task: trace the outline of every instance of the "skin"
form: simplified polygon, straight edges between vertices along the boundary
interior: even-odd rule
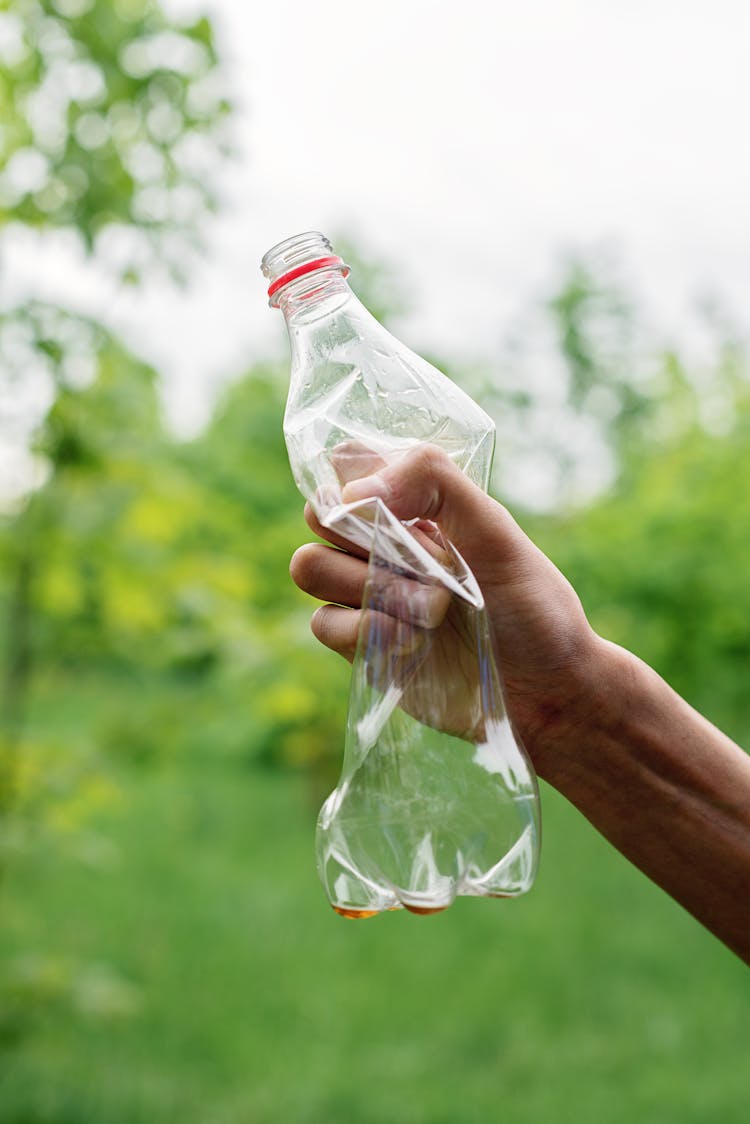
[[[423,519],[416,532],[427,534],[434,522],[465,558],[483,592],[493,633],[500,639],[501,663],[509,712],[539,775],[571,801],[609,841],[747,963],[750,956],[750,757],[687,704],[647,664],[593,632],[572,585],[522,531],[507,510],[479,489],[439,450],[425,446],[359,480],[354,472],[342,473],[346,503],[378,494],[400,520]],[[328,543],[309,543],[295,552],[289,569],[298,587],[327,603],[313,614],[311,629],[322,643],[351,661],[355,652],[367,566],[366,555],[320,525],[308,504],[305,517],[312,531]],[[446,699],[456,697],[453,665],[447,657],[438,666]],[[439,650],[450,651],[450,609],[430,623],[441,631]],[[472,729],[458,703],[445,717],[446,728]],[[372,472],[373,464],[363,462],[358,469]]]

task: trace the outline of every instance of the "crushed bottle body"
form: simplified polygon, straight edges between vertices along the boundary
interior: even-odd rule
[[[283,427],[294,478],[322,524],[369,553],[369,562],[351,687],[343,766],[339,783],[321,808],[316,836],[318,870],[332,907],[344,917],[360,918],[402,908],[423,916],[448,908],[457,896],[513,897],[530,889],[538,863],[540,828],[538,791],[533,769],[507,715],[484,598],[470,569],[434,523],[401,524],[379,497],[347,505],[341,491],[349,481],[371,475],[422,444],[440,447],[476,484],[487,490],[494,442],[492,419],[444,375],[398,342],[364,309],[341,276],[345,266],[339,261],[290,283],[291,295],[276,298],[286,315],[292,351],[292,378]]]

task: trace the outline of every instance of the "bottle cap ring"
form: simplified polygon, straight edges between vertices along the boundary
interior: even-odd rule
[[[333,255],[316,259],[301,265],[285,273],[274,281],[268,288],[268,295],[269,299],[285,285],[308,273],[325,268],[341,268],[344,277],[348,276],[350,269],[339,256]]]

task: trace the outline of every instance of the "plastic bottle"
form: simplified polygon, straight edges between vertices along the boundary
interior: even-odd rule
[[[333,908],[345,917],[361,918],[401,907],[422,915],[446,909],[457,895],[504,897],[524,893],[533,883],[539,852],[538,785],[530,762],[508,718],[482,594],[466,563],[433,523],[401,524],[379,498],[344,504],[341,489],[350,480],[368,475],[422,443],[440,446],[476,484],[487,489],[494,441],[493,421],[449,379],[398,341],[370,315],[347,285],[348,268],[321,233],[309,232],[284,241],[265,254],[261,267],[269,282],[269,303],[284,313],[291,347],[291,380],[283,427],[294,479],[322,523],[370,554],[352,682],[341,780],[320,811],[316,839],[319,874]]]

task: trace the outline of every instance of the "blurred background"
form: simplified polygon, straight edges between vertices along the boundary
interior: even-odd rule
[[[612,850],[553,790],[543,788],[545,840],[538,884],[522,901],[463,901],[433,920],[397,915],[351,924],[330,912],[314,871],[314,816],[339,773],[349,668],[315,646],[307,627],[311,606],[288,580],[288,556],[307,536],[280,434],[288,361],[280,315],[267,307],[258,259],[278,239],[321,228],[352,266],[353,289],[399,337],[442,367],[492,413],[499,429],[493,489],[574,583],[596,629],[644,657],[701,711],[745,745],[750,737],[750,485],[748,11],[743,3],[463,3],[459,9],[428,3],[246,5],[239,0],[3,0],[0,20],[0,1124],[282,1124],[398,1124],[746,1121],[746,1044],[750,1037],[747,970]]]

